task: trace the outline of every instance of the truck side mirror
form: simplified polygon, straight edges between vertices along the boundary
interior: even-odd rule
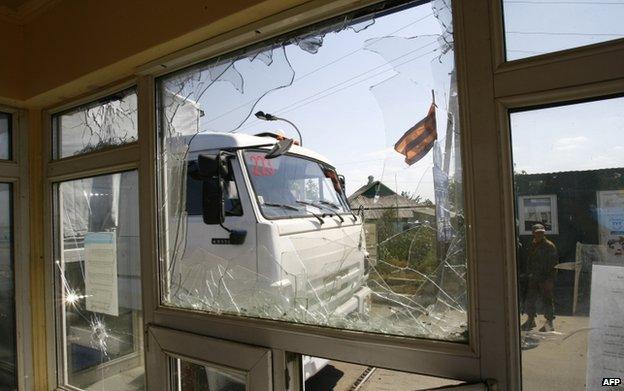
[[[202,210],[203,220],[205,224],[223,224],[225,218],[224,179],[228,178],[230,174],[227,155],[222,151],[214,155],[199,155],[196,162],[190,162],[188,174],[194,179],[202,181]]]
[[[271,150],[265,155],[265,159],[272,159],[280,156],[286,153],[292,146],[295,140],[285,138],[275,143]]]
[[[225,203],[222,182],[221,178],[211,178],[203,181],[202,188],[202,210],[203,222],[208,225],[221,224],[225,221]]]

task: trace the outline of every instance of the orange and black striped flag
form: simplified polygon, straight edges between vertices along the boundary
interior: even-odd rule
[[[435,109],[436,107],[435,103],[432,103],[429,109],[428,115],[407,131],[404,134],[395,144],[394,149],[405,156],[405,162],[409,165],[414,164],[426,155],[432,148],[437,137]]]

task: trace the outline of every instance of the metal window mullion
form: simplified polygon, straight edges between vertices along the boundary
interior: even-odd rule
[[[19,165],[17,163],[2,161],[0,161],[0,177],[3,178],[19,178],[21,174],[21,170]]]
[[[139,154],[140,148],[137,142],[117,148],[50,162],[46,166],[46,177],[48,181],[58,182],[63,181],[124,171],[135,169],[139,166],[140,159]]]
[[[169,373],[169,366],[156,354],[157,348],[151,345],[156,343],[154,339],[149,333],[149,325],[153,323],[154,310],[160,303],[158,250],[157,213],[156,156],[156,136],[155,116],[156,108],[154,79],[150,76],[141,76],[138,80],[137,94],[138,98],[138,114],[139,156],[140,160],[139,169],[139,192],[141,199],[139,214],[140,249],[142,298],[145,339],[144,337],[145,369],[146,383],[149,390],[161,388],[170,378],[162,372]]]
[[[469,279],[476,304],[477,338],[481,379],[495,379],[503,390],[516,390],[520,388],[518,363],[519,349],[517,330],[510,326],[517,318],[515,296],[510,294],[510,286],[516,282],[507,274],[514,263],[508,252],[509,245],[513,246],[514,237],[508,237],[508,227],[514,227],[513,216],[504,213],[508,193],[503,191],[508,174],[500,163],[501,157],[496,109],[494,103],[494,70],[496,54],[492,40],[496,40],[495,28],[491,24],[491,9],[493,0],[477,0],[469,2],[457,1],[463,17],[458,45],[462,45],[465,56],[465,79],[460,87],[460,108],[467,118],[462,134],[462,153],[466,153],[464,172],[469,180],[465,184],[468,205],[467,209],[471,244],[469,248],[471,252],[469,273],[473,275]]]
[[[603,47],[574,49],[583,54],[574,56],[570,53],[563,55],[551,54],[551,61],[543,61],[527,62],[527,66],[510,68],[511,69],[495,73],[494,80],[495,95],[498,98],[535,93],[568,87],[588,85],[624,78],[624,40],[622,41],[605,43]]]
[[[161,307],[154,312],[154,323],[160,326],[189,332],[201,335],[314,356],[404,371],[471,381],[479,381],[479,358],[474,356],[467,345],[447,342],[408,338],[397,340],[390,336],[373,336],[357,332],[346,332],[342,330],[259,319],[232,316],[226,317]]]
[[[32,390],[32,350],[30,304],[30,271],[29,213],[28,146],[26,134],[28,130],[24,118],[27,112],[17,109],[2,107],[0,111],[12,114],[11,155],[11,161],[0,161],[0,182],[11,184],[11,203],[12,225],[11,229],[12,247],[13,280],[15,323],[16,372],[18,391]]]
[[[503,6],[501,0],[488,0],[490,4],[490,23],[492,58],[494,69],[495,97],[500,98],[545,91],[564,87],[579,86],[609,81],[624,77],[624,45],[624,39],[619,39],[552,52],[541,55],[506,62]]]
[[[14,261],[16,324],[18,333],[17,340],[18,390],[33,390],[32,335],[32,330],[30,298],[30,268],[29,195],[29,188],[28,131],[25,111],[14,112],[13,140],[14,144],[13,158],[19,163],[19,180],[15,183],[13,205],[15,209],[14,218]]]

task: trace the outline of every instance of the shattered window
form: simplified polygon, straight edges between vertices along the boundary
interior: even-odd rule
[[[624,131],[623,97],[593,101],[510,113],[516,201],[517,273],[522,358],[522,376],[523,390],[578,390],[621,389],[621,385],[612,379],[624,379],[624,162],[622,135]]]
[[[376,333],[467,342],[467,273],[458,97],[450,0],[381,5],[314,26],[283,38],[226,55],[158,79],[160,268],[164,306],[279,320]],[[226,214],[231,180],[236,184],[242,215]],[[190,184],[189,177],[203,185]],[[185,204],[194,199],[192,209]]]
[[[137,97],[135,89],[131,88],[127,90],[111,95],[97,101],[57,114],[53,116],[53,158],[58,159],[82,154],[106,149],[137,141],[138,137],[137,124]]]
[[[0,389],[7,390],[17,390],[17,373],[16,329],[14,279],[13,244],[12,197],[12,185],[8,183],[0,183],[0,335],[3,335],[0,339]]]
[[[60,383],[78,389],[114,389],[119,391],[144,390],[142,313],[139,250],[138,205],[138,176],[136,170],[122,173],[99,176],[64,182],[56,185],[56,247],[55,256],[57,331]]]
[[[506,55],[507,60],[515,60],[558,51],[624,38],[624,29],[621,21],[624,17],[624,1],[618,0],[548,0],[503,0]]]
[[[12,115],[5,113],[0,113],[0,160],[6,160],[11,159],[11,141]]]

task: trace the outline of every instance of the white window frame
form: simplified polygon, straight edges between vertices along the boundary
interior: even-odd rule
[[[30,260],[29,187],[28,130],[26,118],[26,111],[0,105],[0,112],[12,114],[11,145],[11,160],[0,160],[0,182],[12,184],[13,244],[14,285],[16,336],[18,391],[33,390],[33,379],[30,284]]]
[[[477,178],[471,146],[477,137],[469,129],[481,128],[479,115],[469,115],[467,102],[485,96],[481,90],[482,79],[492,79],[487,65],[491,63],[489,48],[480,40],[470,40],[469,36],[489,31],[487,1],[475,2],[476,7],[460,0],[453,2],[456,57],[462,59],[472,50],[476,70],[470,73],[464,60],[457,60],[462,130],[462,153],[464,164],[467,220],[474,223],[468,226],[469,300],[469,344],[372,334],[260,319],[202,313],[162,306],[158,295],[152,297],[154,326],[177,329],[197,334],[261,346],[270,347],[274,352],[274,362],[284,361],[275,352],[291,352],[349,362],[474,382],[479,382],[485,379],[500,379],[506,383],[511,360],[507,347],[512,346],[504,328],[506,301],[504,279],[492,278],[492,270],[500,276],[504,273],[504,264],[500,262],[501,247],[492,252],[484,240],[479,247],[477,238],[485,235],[491,216],[474,214],[476,199],[470,197],[472,187],[479,188],[481,183],[491,182],[491,172],[481,178]],[[152,94],[139,100],[140,123],[148,129],[139,130],[140,135],[149,135],[150,139],[139,141],[148,145],[144,150],[143,169],[146,187],[141,190],[151,211],[141,222],[151,221],[150,227],[142,227],[141,232],[149,235],[141,250],[145,264],[157,259],[156,245],[158,234],[154,219],[158,209],[155,199],[157,171],[155,161],[157,140],[156,135],[154,88],[155,78],[180,69],[345,13],[379,2],[375,0],[358,1],[350,0],[329,1],[322,0],[309,2],[247,26],[226,33],[148,64],[138,69],[139,87],[143,86]],[[477,259],[489,259],[483,272],[488,282],[478,286],[476,282],[481,274]],[[154,271],[149,290],[153,295],[161,290],[158,274]],[[486,21],[469,26],[476,31],[466,32],[469,28],[464,21],[468,19]],[[363,354],[372,351],[376,354]]]
[[[173,383],[169,366],[171,358],[178,358],[202,365],[227,368],[246,374],[246,390],[268,391],[272,389],[272,373],[271,369],[272,359],[270,349],[258,347],[197,335],[160,327],[151,327],[148,332],[149,344],[151,351],[148,365],[160,368],[156,376],[151,378],[148,385],[151,390],[169,391],[168,385]]]
[[[53,134],[52,123],[54,115],[85,104],[95,101],[137,85],[136,79],[131,79],[98,91],[69,101],[62,105],[43,110],[43,144],[44,158],[43,171],[44,207],[44,232],[45,310],[47,345],[47,368],[48,390],[58,390],[75,389],[63,386],[64,376],[63,358],[61,346],[64,341],[65,336],[56,333],[61,331],[59,314],[63,314],[62,303],[56,300],[58,287],[56,283],[55,258],[55,242],[57,226],[55,220],[55,185],[62,182],[97,176],[136,170],[141,182],[139,142],[134,142],[111,148],[59,159],[53,159]],[[146,299],[143,291],[142,303],[144,307],[143,312],[145,314]],[[145,336],[145,325],[147,321],[144,316],[143,325],[143,337]],[[141,264],[141,276],[146,272]],[[143,338],[143,353],[147,342]],[[144,356],[138,358],[144,361]]]
[[[506,280],[507,311],[505,315],[507,324],[508,346],[511,355],[509,372],[506,384],[509,390],[520,390],[522,386],[517,280],[517,263],[515,247],[516,234],[515,229],[515,196],[513,180],[513,163],[511,149],[511,135],[509,115],[512,111],[611,97],[624,94],[624,38],[545,54],[512,61],[505,62],[505,49],[502,5],[501,0],[487,0],[489,4],[492,70],[491,86],[493,98],[488,114],[495,116],[495,132],[488,134],[495,139],[497,153],[490,158],[485,159],[487,164],[495,165],[501,182],[490,191],[498,191],[501,195],[502,240],[506,243],[505,254],[505,272],[500,276]]]

